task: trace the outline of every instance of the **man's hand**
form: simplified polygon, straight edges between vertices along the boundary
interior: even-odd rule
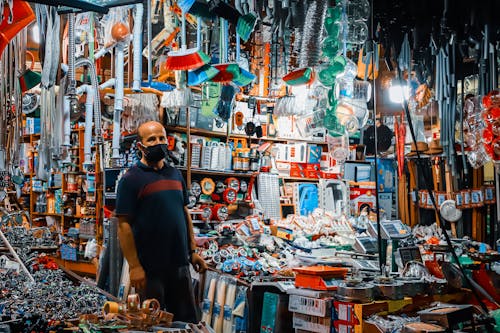
[[[136,288],[138,290],[145,290],[146,284],[146,275],[144,270],[142,266],[140,265],[139,265],[134,267],[130,267],[129,273],[130,275],[130,282],[131,286]]]
[[[199,273],[203,273],[207,270],[208,266],[207,265],[201,256],[196,253],[193,253],[191,256],[191,263],[195,271]]]

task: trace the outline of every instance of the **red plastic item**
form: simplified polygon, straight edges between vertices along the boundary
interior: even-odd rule
[[[3,12],[4,20],[0,24],[0,58],[5,48],[8,44],[20,31],[31,23],[35,20],[35,15],[28,2],[24,1],[14,0],[13,3],[13,22],[11,23],[8,22],[9,12],[10,9],[8,5],[4,6],[4,14]]]
[[[440,261],[437,260],[436,254],[435,252],[433,260],[425,261],[425,265],[431,274],[438,278],[443,279],[445,278],[440,265]]]
[[[298,267],[293,269],[296,273],[310,275],[319,276],[327,278],[343,278],[347,274],[348,270],[347,268],[343,267],[320,266]]]

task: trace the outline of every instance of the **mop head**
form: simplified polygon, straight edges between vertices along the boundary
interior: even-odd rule
[[[175,51],[169,51],[165,66],[167,70],[193,70],[202,67],[210,62],[210,57],[197,48],[193,48],[189,49],[183,49]]]
[[[183,13],[188,13],[188,12],[193,5],[195,1],[196,0],[178,0],[177,3],[178,7],[182,10]]]
[[[312,83],[314,79],[314,73],[311,68],[303,68],[291,72],[284,76],[283,79],[287,85],[294,86],[308,84]]]
[[[161,106],[170,109],[189,107],[192,103],[192,93],[190,89],[186,87],[182,88],[177,88],[173,90],[168,92],[164,92],[162,98],[161,102]]]
[[[199,85],[214,78],[219,72],[220,71],[216,68],[210,65],[205,65],[201,67],[192,71],[188,71],[188,86],[194,86]]]
[[[250,36],[254,29],[257,22],[257,16],[253,13],[251,12],[247,14],[242,16],[238,19],[238,20],[236,28],[236,31],[244,42],[247,42],[250,37]]]
[[[211,82],[223,83],[227,83],[232,82],[234,78],[239,76],[240,74],[240,67],[235,63],[227,63],[223,64],[217,64],[213,66],[220,72],[217,75],[211,79]]]
[[[240,67],[239,72],[237,76],[233,78],[232,82],[241,87],[242,87],[246,86],[250,84],[255,80],[256,76],[253,74]]]
[[[203,0],[196,0],[191,7],[189,11],[189,14],[209,20],[212,20],[216,18],[215,14],[211,12],[209,6],[207,2]]]

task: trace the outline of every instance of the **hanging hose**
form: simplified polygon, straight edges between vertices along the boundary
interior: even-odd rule
[[[115,87],[114,113],[113,118],[112,160],[115,164],[119,160],[120,156],[119,152],[120,134],[121,131],[120,120],[123,109],[124,87],[124,47],[123,43],[118,43],[116,47],[115,60],[115,74],[116,78]]]
[[[86,58],[79,58],[75,64],[75,68],[83,66],[88,66],[90,75],[91,84],[94,90],[94,96],[98,96],[99,87],[98,83],[98,79],[94,63]],[[101,113],[101,107],[99,98],[94,98],[94,122],[96,142],[98,144],[102,144],[102,136]]]
[[[67,93],[71,98],[70,102],[72,108],[76,108],[77,101],[76,100],[76,91],[75,68],[75,47],[76,49],[75,40],[75,14],[71,12],[68,16],[68,37],[69,41],[68,50],[68,64],[69,68],[68,75],[68,89]]]
[[[325,21],[327,6],[327,0],[313,0],[309,2],[305,18],[305,22],[303,27],[299,60],[299,68],[312,67],[317,65],[319,61],[321,53],[321,40],[323,36],[324,26],[323,22]]]
[[[85,112],[85,120],[84,143],[84,160],[83,164],[88,165],[92,164],[91,157],[92,156],[91,151],[92,130],[93,122],[93,108],[95,96],[95,91],[93,87],[89,85],[82,85],[77,88],[77,94],[86,93]]]
[[[142,3],[140,3],[135,5],[135,12],[133,34],[133,83],[132,87],[133,91],[137,92],[141,91],[142,62],[142,36],[143,20],[144,8]]]

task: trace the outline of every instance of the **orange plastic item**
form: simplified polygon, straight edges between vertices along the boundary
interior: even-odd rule
[[[437,237],[432,237],[428,239],[427,243],[429,244],[438,245],[440,241]]]
[[[335,278],[344,278],[348,271],[348,269],[343,267],[317,266],[312,266],[310,267],[304,267],[294,268],[293,270],[297,273],[295,279],[295,286],[298,287],[307,288],[315,290],[337,290],[337,283],[327,283],[326,280],[331,280]]]
[[[4,6],[4,15],[5,19],[0,23],[0,57],[8,43],[24,28],[28,25],[35,20],[35,15],[28,2],[24,1],[18,1],[14,0],[13,9],[13,22],[9,24],[8,20],[9,14],[9,6]]]
[[[442,279],[446,278],[445,277],[443,273],[440,264],[440,260],[439,262],[436,256],[436,253],[434,253],[434,259],[432,260],[425,261],[425,265],[429,272],[436,277]],[[442,258],[441,263],[443,260]]]
[[[312,275],[331,278],[338,277],[343,277],[348,273],[348,269],[344,267],[338,267],[324,266],[318,265],[316,266],[302,267],[298,267],[293,269],[296,273],[303,274]]]

